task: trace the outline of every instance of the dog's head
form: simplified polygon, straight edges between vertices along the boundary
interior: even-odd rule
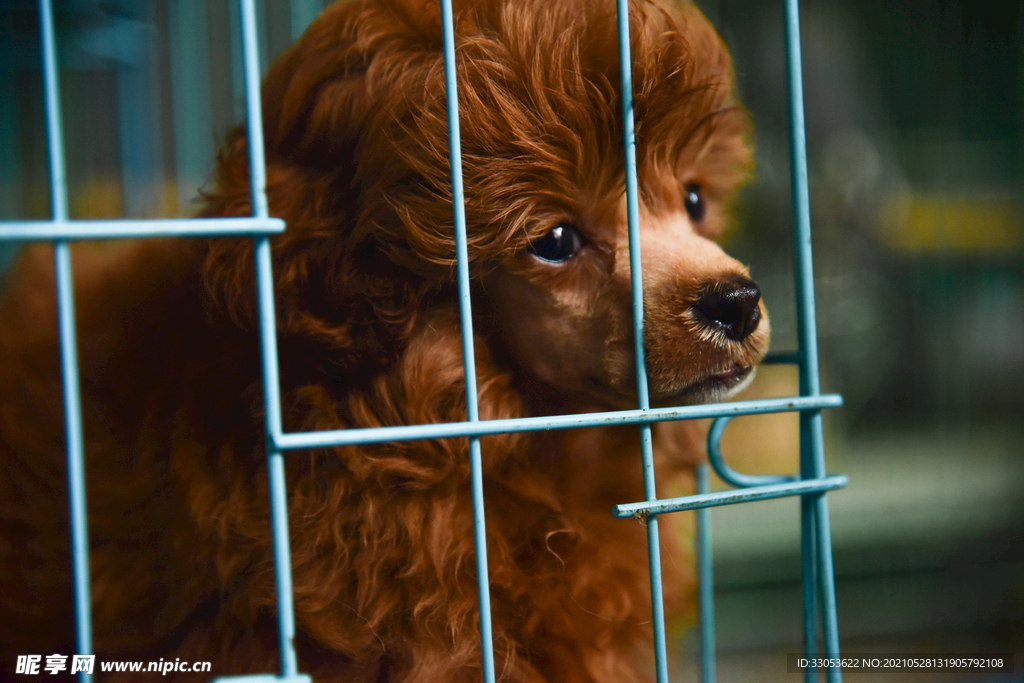
[[[523,377],[538,381],[578,407],[635,405],[635,375],[616,22],[614,0],[467,0],[455,6],[456,55],[470,261],[478,316],[494,348]],[[289,221],[289,231],[276,245],[279,297],[311,312],[290,313],[292,319],[330,319],[330,325],[302,324],[311,329],[338,329],[359,323],[359,310],[411,330],[416,314],[454,282],[454,245],[440,20],[436,0],[356,0],[331,7],[271,69],[263,90],[271,210]],[[759,292],[742,265],[725,254],[714,241],[726,225],[728,200],[749,173],[748,114],[733,98],[733,67],[721,39],[691,2],[672,9],[643,0],[631,4],[631,36],[644,302],[644,341],[653,402],[689,403],[726,397],[745,382],[767,348],[769,331]],[[232,167],[225,156],[218,181],[222,205],[247,208],[241,189],[233,203],[223,199],[231,172],[245,183],[242,169]],[[318,290],[327,301],[310,302],[301,288]]]

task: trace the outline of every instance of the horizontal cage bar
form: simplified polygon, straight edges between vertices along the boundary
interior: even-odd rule
[[[790,397],[682,407],[595,413],[451,423],[288,433],[276,435],[275,445],[282,450],[327,447],[393,441],[490,435],[504,433],[604,426],[615,426],[691,419],[798,411],[809,411],[842,406],[842,396],[828,394],[815,397]]]
[[[24,221],[0,223],[0,241],[88,240],[165,237],[177,236],[186,237],[217,237],[267,235],[282,233],[285,229],[285,222],[276,218],[230,217],[224,218],[162,219],[148,220],[86,220]]]
[[[846,475],[833,475],[818,479],[745,488],[737,490],[694,495],[668,499],[620,505],[613,507],[613,515],[619,518],[625,518],[639,515],[643,516],[741,503],[822,492],[845,487],[849,481]]]

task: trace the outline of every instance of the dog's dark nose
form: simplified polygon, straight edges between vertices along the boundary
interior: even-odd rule
[[[761,318],[759,304],[761,294],[756,284],[746,277],[737,277],[727,280],[716,281],[703,289],[694,305],[699,317],[708,325],[719,328],[733,341],[742,341],[757,329]]]

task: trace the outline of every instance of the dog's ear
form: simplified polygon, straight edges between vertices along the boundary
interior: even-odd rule
[[[268,158],[284,158],[304,165],[320,167],[350,147],[364,123],[371,105],[367,76],[373,45],[361,37],[359,27],[373,21],[374,11],[363,2],[355,1],[335,4],[315,20],[302,37],[273,63],[263,81],[262,92],[265,144]]]
[[[387,340],[408,333],[425,288],[421,278],[391,262],[377,244],[372,226],[363,225],[360,192],[356,178],[359,156],[376,110],[384,89],[372,83],[387,83],[388,73],[374,73],[390,61],[374,59],[378,53],[413,39],[415,28],[402,21],[396,22],[394,9],[378,2],[371,5],[358,0],[336,4],[315,20],[302,38],[273,64],[265,79],[262,92],[267,171],[266,191],[271,215],[282,218],[288,226],[284,234],[272,238],[273,267],[279,331],[313,338],[359,357],[366,349],[389,355]],[[256,313],[252,240],[211,239],[206,256],[206,285],[213,298],[243,327],[252,327]],[[201,216],[251,216],[248,140],[243,128],[234,130],[219,155],[213,190],[205,194]]]
[[[385,100],[390,93],[416,90],[403,85],[404,81],[421,82],[420,54],[437,52],[441,43],[439,7],[436,0],[389,0],[370,3],[360,0],[335,3],[313,22],[299,41],[277,59],[266,75],[262,86],[264,126],[268,157],[281,156],[308,165],[319,167],[341,153],[350,152],[353,144],[367,128],[367,118],[389,106]]]

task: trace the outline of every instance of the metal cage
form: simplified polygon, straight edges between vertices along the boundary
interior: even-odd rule
[[[660,566],[658,516],[696,508],[700,587],[701,677],[706,682],[715,680],[715,667],[709,507],[789,496],[800,496],[805,654],[839,653],[830,531],[825,492],[845,486],[847,477],[825,475],[821,410],[841,405],[840,396],[820,394],[814,306],[797,0],[784,0],[789,86],[792,201],[794,209],[793,247],[796,287],[798,350],[771,356],[765,361],[798,365],[800,396],[676,408],[650,408],[642,336],[643,307],[638,232],[638,200],[630,68],[621,69],[627,200],[639,406],[634,410],[592,414],[481,421],[478,416],[454,60],[454,43],[451,0],[441,0],[448,109],[451,172],[468,420],[459,423],[285,434],[281,421],[270,240],[286,226],[268,214],[259,89],[260,62],[254,0],[239,1],[250,159],[253,217],[247,218],[140,220],[69,220],[53,15],[50,0],[39,0],[52,214],[50,221],[0,222],[0,241],[50,241],[54,243],[65,410],[78,654],[92,654],[88,552],[83,450],[70,245],[75,240],[168,236],[250,236],[254,238],[266,424],[265,429],[275,553],[281,670],[275,674],[225,679],[235,681],[310,681],[300,671],[292,641],[295,633],[283,458],[288,450],[385,441],[459,437],[469,438],[484,681],[495,681],[491,634],[485,524],[479,438],[485,434],[617,424],[640,425],[645,501],[616,505],[615,517],[644,517],[648,536],[657,682],[669,681]],[[718,442],[728,420],[737,415],[799,411],[801,452],[799,475],[773,477],[744,475],[730,469],[722,459]],[[653,422],[716,417],[709,436],[710,465],[734,490],[709,493],[709,466],[699,466],[697,495],[657,500],[650,430]],[[627,0],[618,0],[620,65],[630,65]],[[838,667],[825,671],[828,682],[841,681]],[[820,673],[811,667],[804,672],[806,681],[816,681]]]

